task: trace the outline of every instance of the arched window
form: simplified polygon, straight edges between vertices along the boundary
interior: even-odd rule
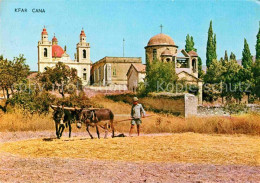
[[[157,59],[157,50],[155,49],[153,49],[153,61]]]
[[[83,53],[83,58],[86,58],[86,50],[84,48]]]
[[[169,61],[172,59],[168,58],[166,60],[167,62],[171,62]]]
[[[197,72],[196,64],[196,60],[194,58],[192,61],[192,69],[194,73]]]
[[[44,48],[44,57],[47,57],[47,48]]]

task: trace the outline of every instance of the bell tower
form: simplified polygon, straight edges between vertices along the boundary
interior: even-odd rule
[[[52,44],[48,39],[48,34],[46,29],[45,26],[44,27],[41,34],[41,39],[42,40],[38,41],[38,72],[43,72],[45,67],[44,64],[44,62],[51,62],[52,58]]]
[[[78,62],[85,63],[89,63],[90,65],[90,47],[89,43],[86,42],[86,36],[84,31],[82,27],[82,29],[80,35],[80,42],[77,44],[76,49],[77,49],[76,60]]]

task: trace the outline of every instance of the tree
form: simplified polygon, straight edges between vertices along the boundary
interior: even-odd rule
[[[186,42],[185,47],[185,51],[187,52],[192,51],[192,50],[196,52],[197,50],[198,49],[194,48],[195,42],[194,44],[193,37],[188,34],[187,34],[185,42]]]
[[[213,33],[212,22],[211,20],[210,23],[210,24],[208,32],[208,38],[207,42],[206,55],[206,62],[207,68],[209,68],[213,59],[217,59],[216,48],[216,34]]]
[[[16,94],[14,93],[20,90],[16,89],[21,87],[18,85],[27,81],[27,77],[29,74],[29,70],[30,70],[29,66],[25,64],[25,60],[26,60],[23,55],[19,55],[19,57],[14,57],[13,61],[10,61],[6,59],[5,60],[1,54],[0,59],[0,86],[3,92],[3,95],[6,96],[7,99],[4,106],[0,106],[0,109],[5,112],[6,112],[7,104],[9,103],[10,93],[10,89],[12,93],[12,95]],[[15,85],[17,85],[17,88],[15,88]]]
[[[151,63],[150,64],[150,68],[147,72],[145,80],[147,83],[145,90],[146,94],[150,92],[157,92],[160,90],[171,90],[177,80],[177,76],[175,72],[175,67],[174,62],[172,62],[164,63],[157,60],[156,60]]]
[[[260,59],[257,59],[253,65],[253,70],[252,68],[253,72],[254,82],[253,93],[254,93],[256,97],[260,98]]]
[[[222,62],[223,67],[225,65],[225,61],[222,56],[219,61],[221,64]]]
[[[205,83],[203,87],[203,98],[206,100],[211,102],[215,100],[220,96],[221,92],[221,84],[220,84],[223,79],[222,75],[224,71],[224,68],[221,62],[216,60],[217,59],[213,59],[211,64],[207,70],[207,71],[204,77],[204,83]]]
[[[6,94],[8,100],[10,96],[9,90],[11,90],[12,94],[14,94],[14,88],[15,84],[17,85],[26,80],[30,70],[29,66],[25,63],[26,60],[23,55],[19,55],[19,57],[14,57],[13,61],[8,61],[7,59],[3,59],[3,57],[1,57],[2,59],[0,62],[0,71],[1,69],[0,76],[0,86],[2,89],[4,93],[5,90]]]
[[[225,62],[228,62],[228,57],[227,50],[225,50],[225,54],[224,59]]]
[[[202,61],[200,57],[198,57],[198,76],[199,78],[203,78],[203,77],[205,73],[202,69]]]
[[[62,62],[58,62],[54,68],[47,68],[46,72],[41,73],[39,77],[39,81],[43,84],[44,84],[44,88],[48,91],[53,90],[57,90],[62,96],[64,99],[65,93],[72,93],[76,91],[77,90],[81,90],[82,83],[81,79],[77,76],[77,70],[73,68],[70,68],[63,63]]]
[[[240,72],[242,68],[236,61],[237,60],[231,60],[225,64],[222,75],[222,91],[221,96],[224,97],[228,97],[226,98],[230,101],[232,97],[236,99],[241,100],[242,97],[244,92],[241,88]]]
[[[256,96],[257,97],[259,98],[260,96],[260,21],[259,24],[259,29],[258,33],[256,37],[257,37],[256,46],[255,45],[256,49],[256,60],[254,64],[253,63],[252,73],[253,71],[254,83],[254,87],[253,92]]]
[[[234,53],[232,51],[230,55],[230,60],[236,60],[236,57]]]
[[[242,54],[242,64],[245,69],[250,68],[252,67],[253,59],[252,61],[252,56],[250,51],[249,46],[246,39],[244,39],[244,48]]]
[[[189,34],[187,34],[185,42],[186,42],[185,47],[185,51],[188,52],[192,50],[192,46]]]
[[[260,59],[260,21],[259,24],[259,29],[258,33],[256,37],[257,37],[256,46],[255,45],[256,51],[256,59]]]
[[[193,40],[193,39],[192,35],[190,39],[191,39],[192,50],[196,52],[198,51],[196,50],[198,49],[194,48],[195,44]]]
[[[216,53],[217,47],[216,34],[214,34],[213,45],[214,46],[213,59],[217,59],[217,51]]]

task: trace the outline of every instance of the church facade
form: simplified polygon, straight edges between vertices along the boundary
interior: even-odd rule
[[[77,75],[81,78],[82,82],[84,85],[88,85],[90,82],[90,70],[91,66],[90,53],[90,44],[86,42],[86,36],[84,30],[81,31],[79,38],[79,42],[76,46],[76,51],[75,58],[73,61],[70,57],[66,52],[66,48],[64,49],[60,46],[58,44],[58,39],[54,36],[50,42],[48,38],[48,33],[46,29],[47,28],[43,28],[41,35],[41,39],[38,43],[38,72],[43,72],[49,67],[55,67],[55,66],[58,62],[62,62],[66,64],[67,66],[71,68],[75,68],[77,71]]]

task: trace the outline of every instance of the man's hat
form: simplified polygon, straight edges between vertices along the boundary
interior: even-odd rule
[[[136,98],[135,96],[133,99],[134,102],[137,102],[138,100],[137,96]]]

